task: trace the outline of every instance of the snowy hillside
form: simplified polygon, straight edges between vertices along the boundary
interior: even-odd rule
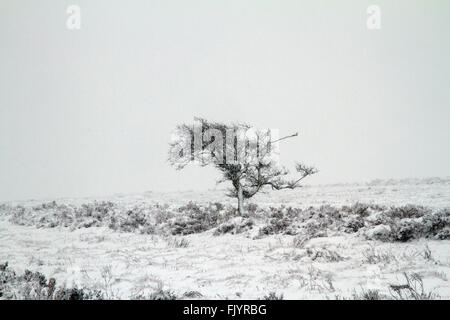
[[[83,288],[86,298],[132,299],[149,298],[249,299],[278,298],[291,299],[450,298],[450,179],[425,179],[427,180],[375,181],[369,183],[320,186],[308,186],[288,192],[270,192],[256,196],[246,206],[246,214],[240,218],[235,216],[233,199],[225,198],[222,190],[203,192],[177,192],[167,193],[149,192],[139,195],[118,195],[103,198],[34,200],[0,204],[0,276],[7,280],[0,289],[0,298],[56,298],[49,280],[43,281],[40,275],[55,279],[57,286],[64,288]]]

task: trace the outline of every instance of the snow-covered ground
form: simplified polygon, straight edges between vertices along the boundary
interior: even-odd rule
[[[105,227],[93,227],[73,230],[63,227],[41,229],[13,224],[5,217],[0,217],[0,263],[6,261],[19,273],[27,269],[41,272],[48,277],[55,277],[58,283],[98,288],[106,292],[109,298],[129,298],[141,294],[145,295],[161,288],[169,290],[179,297],[188,292],[196,291],[204,298],[254,299],[262,298],[272,292],[283,295],[285,299],[320,299],[351,298],[353,294],[360,294],[371,289],[378,289],[381,293],[390,295],[389,285],[405,284],[404,271],[408,274],[417,273],[422,277],[425,291],[435,293],[441,298],[450,299],[450,240],[419,239],[403,243],[366,240],[358,234],[351,234],[314,238],[301,245],[296,245],[294,236],[277,234],[255,239],[247,233],[213,236],[214,230],[183,236],[137,234],[129,232],[117,232]],[[351,204],[359,202],[387,205],[402,205],[407,203],[435,208],[450,208],[450,179],[428,179],[426,180],[380,181],[364,184],[355,184],[324,186],[309,186],[289,192],[278,192],[259,195],[251,201],[260,205],[290,205],[298,207]],[[215,201],[234,204],[224,197],[221,190],[200,193],[192,192],[164,193],[151,192],[140,195],[126,195],[103,198],[98,200],[109,200],[130,205],[143,202],[176,203]],[[83,203],[90,199],[58,199],[59,203]],[[33,206],[44,201],[27,201],[20,204]]]
[[[326,185],[305,185],[298,189],[277,191],[267,191],[258,193],[250,201],[261,206],[268,205],[278,206],[282,204],[289,206],[299,207],[318,206],[327,204],[335,206],[350,205],[356,202],[369,203],[381,205],[397,205],[410,204],[421,205],[438,208],[450,206],[450,177],[446,178],[411,179],[397,180],[376,180],[364,183],[353,183]],[[140,194],[118,194],[110,196],[97,197],[46,199],[4,202],[9,204],[36,205],[55,200],[60,203],[80,204],[94,200],[121,203],[134,205],[138,203],[159,203],[184,204],[189,201],[202,203],[213,202],[229,203],[236,206],[236,200],[224,196],[226,189],[216,189],[202,192],[196,191],[182,191],[164,192],[150,191]]]

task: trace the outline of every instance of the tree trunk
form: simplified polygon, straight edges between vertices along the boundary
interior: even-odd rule
[[[242,186],[241,186],[239,182],[238,189],[238,215],[241,216],[243,215],[243,211],[244,211],[243,205],[244,199]]]

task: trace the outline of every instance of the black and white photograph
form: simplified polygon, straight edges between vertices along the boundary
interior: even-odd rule
[[[282,0],[190,0],[0,0],[0,300],[181,300],[177,316],[228,317],[270,314],[269,300],[450,300],[450,0],[395,0]],[[230,300],[228,307],[214,307],[211,301]]]

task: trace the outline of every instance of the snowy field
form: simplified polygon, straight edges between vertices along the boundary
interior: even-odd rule
[[[444,236],[449,232],[450,179],[427,179],[423,180],[395,180],[356,184],[308,186],[292,191],[261,194],[250,201],[258,206],[249,217],[227,218],[196,232],[179,231],[182,211],[174,209],[191,201],[203,205],[218,202],[226,205],[223,210],[216,209],[223,216],[228,207],[236,205],[234,200],[225,198],[222,191],[157,193],[149,192],[139,195],[121,195],[92,199],[56,199],[55,203],[45,205],[54,199],[3,203],[0,209],[0,264],[6,262],[19,275],[27,269],[40,272],[48,278],[54,277],[59,285],[102,290],[105,298],[114,299],[146,298],[157,292],[167,292],[179,299],[262,299],[269,296],[287,299],[336,299],[369,298],[373,296],[389,298],[409,297],[410,292],[395,286],[406,285],[409,278],[417,293],[436,299],[450,299],[450,240]],[[412,236],[404,241],[385,241],[378,233],[386,232],[386,223],[372,222],[388,214],[387,207],[417,206],[433,213],[440,212],[440,236]],[[151,216],[155,207],[171,212],[149,227],[142,221],[135,230],[127,224],[115,224],[108,220],[108,224],[95,216],[100,210],[89,214],[89,221],[85,216],[73,218],[82,203],[111,201],[108,213],[112,218],[117,210],[126,215],[136,214],[133,208],[139,208],[144,217]],[[333,207],[323,210],[340,216],[327,224],[323,224],[322,211],[302,211],[292,218],[282,208],[279,220],[288,221],[289,226],[279,225],[278,215],[263,216],[268,208],[281,206],[305,209],[310,208]],[[400,223],[425,223],[425,217],[415,211],[399,211],[410,215]],[[347,210],[345,206],[351,206],[356,203],[368,204],[369,208]],[[299,222],[302,214],[309,214],[311,219]],[[346,231],[359,221],[363,222],[352,231]],[[314,230],[312,234],[303,235],[304,230]]]

